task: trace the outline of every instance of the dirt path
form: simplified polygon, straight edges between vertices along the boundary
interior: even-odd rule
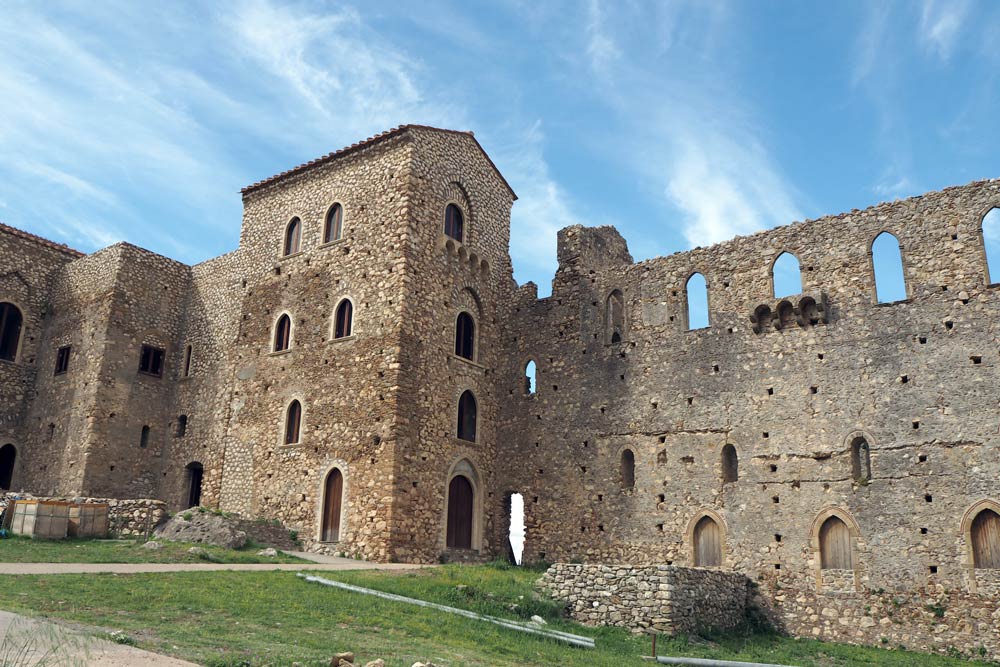
[[[46,664],[55,667],[133,667],[140,665],[147,667],[198,667],[193,663],[153,653],[92,636],[84,632],[7,612],[0,611],[0,665],[6,659],[18,659],[10,664],[29,665],[46,657]]]

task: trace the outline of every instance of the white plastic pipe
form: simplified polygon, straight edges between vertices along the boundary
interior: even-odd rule
[[[498,618],[421,600],[352,585],[298,572],[299,577],[308,581],[346,590],[357,593],[369,595],[392,601],[415,605],[457,615],[476,620],[486,621],[503,627],[532,634],[559,641],[583,648],[595,648],[595,641],[591,638],[540,627],[523,622]]]

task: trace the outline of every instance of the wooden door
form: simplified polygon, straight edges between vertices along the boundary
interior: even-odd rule
[[[324,497],[322,533],[321,542],[338,542],[340,538],[340,529],[343,489],[343,476],[339,469],[334,469],[329,474],[326,481]]]
[[[695,567],[719,567],[722,563],[721,531],[719,525],[711,518],[705,515],[696,525],[694,533],[695,553]]]
[[[989,509],[984,509],[976,517],[971,526],[974,562],[974,567],[984,569],[1000,569],[1000,515]]]
[[[449,486],[449,495],[447,519],[447,538],[446,543],[448,548],[467,549],[472,549],[473,515],[473,489],[470,481],[461,474],[453,478]]]
[[[840,519],[834,516],[827,519],[821,527],[820,532],[821,569],[853,569],[853,559],[851,551],[851,536],[848,526]]]

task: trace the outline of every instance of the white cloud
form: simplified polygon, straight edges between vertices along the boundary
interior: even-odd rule
[[[919,30],[919,37],[925,48],[931,51],[942,60],[947,61],[950,57],[963,26],[970,7],[968,0],[924,0],[921,11]]]

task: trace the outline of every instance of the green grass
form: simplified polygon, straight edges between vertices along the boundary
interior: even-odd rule
[[[255,555],[263,546],[252,543],[237,551],[208,545],[163,541],[163,549],[153,550],[142,548],[143,540],[108,540],[86,539],[40,540],[24,537],[12,537],[0,540],[0,562],[39,563],[200,563],[211,562],[231,564],[272,563],[298,563],[305,562],[300,559],[282,554],[272,558]],[[192,546],[197,546],[207,551],[207,557],[200,557],[187,553]]]
[[[119,575],[45,575],[0,577],[0,607],[95,626],[101,631],[121,630],[143,647],[215,667],[286,666],[297,660],[305,667],[326,666],[332,653],[349,650],[356,652],[359,664],[381,657],[391,667],[406,667],[419,660],[452,667],[486,667],[521,666],[609,667],[650,665],[638,656],[650,652],[650,638],[633,636],[625,630],[584,628],[560,618],[560,605],[536,596],[531,585],[540,572],[523,569],[455,565],[406,573],[366,571],[315,573],[330,578],[509,618],[524,618],[536,613],[549,620],[550,626],[596,637],[597,651],[574,648],[477,621],[306,582],[289,572],[228,572]],[[660,640],[659,653],[820,667],[875,665],[886,667],[968,667],[969,663],[951,658],[796,640],[742,631],[710,638]]]

